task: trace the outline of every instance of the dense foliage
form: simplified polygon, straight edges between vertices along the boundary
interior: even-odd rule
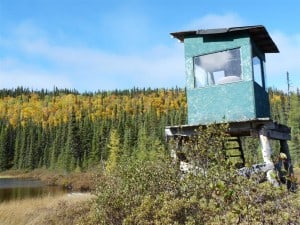
[[[131,225],[138,224],[153,225],[186,224],[190,225],[203,224],[297,224],[300,217],[300,203],[294,200],[296,195],[286,191],[284,187],[275,189],[268,183],[259,184],[255,179],[250,179],[237,175],[236,170],[222,153],[224,142],[226,142],[226,126],[211,125],[205,130],[201,130],[201,135],[195,137],[184,146],[190,150],[185,153],[194,165],[190,173],[182,174],[169,156],[159,152],[150,160],[146,158],[137,160],[121,154],[117,165],[113,171],[108,169],[99,175],[98,189],[95,193],[97,197],[94,207],[88,216],[82,219],[82,224],[91,225],[97,224],[114,225]],[[122,161],[123,156],[126,160]]]
[[[289,95],[281,91],[274,90],[270,89],[269,92],[271,107],[271,112],[273,120],[279,123],[288,125],[291,129],[291,141],[288,142],[292,158],[295,166],[300,166],[300,91],[298,88],[296,92],[289,93]]]
[[[12,168],[17,169],[54,168],[62,169],[67,171],[87,169],[97,164],[102,160],[107,161],[110,151],[114,148],[109,147],[109,139],[112,134],[117,138],[119,147],[129,155],[134,155],[142,157],[143,150],[152,148],[153,144],[157,146],[164,145],[164,127],[167,125],[186,124],[186,107],[185,91],[177,88],[168,90],[164,89],[137,89],[118,91],[105,91],[94,93],[85,93],[81,94],[74,90],[60,90],[56,88],[52,91],[43,90],[37,91],[21,88],[11,90],[0,90],[0,171]],[[292,140],[289,144],[295,165],[300,163],[300,91],[288,95],[282,92],[269,89],[273,119],[281,123],[288,124],[292,129]],[[256,157],[258,145],[247,139],[244,144],[248,150],[247,154],[249,159]]]
[[[0,90],[0,171],[12,168],[16,169],[55,168],[71,171],[77,169],[82,170],[93,166],[103,160],[107,160],[111,148],[108,143],[111,136],[117,138],[119,147],[129,155],[133,154],[142,156],[142,150],[154,145],[164,145],[164,126],[174,124],[186,124],[186,104],[184,91],[179,89],[164,90],[136,89],[120,91],[89,93],[80,94],[75,91],[68,90],[40,91],[31,91],[27,89],[19,88],[15,90]]]
[[[299,194],[288,193],[284,188],[273,189],[268,183],[259,184],[256,179],[247,179],[237,175],[235,170],[222,151],[227,138],[224,127],[209,126],[182,148],[190,150],[184,153],[196,169],[190,173],[183,176],[171,159],[164,138],[164,126],[169,125],[186,124],[186,106],[185,91],[180,89],[139,89],[81,94],[74,90],[32,91],[27,89],[20,88],[13,90],[0,90],[0,170],[15,169],[30,170],[42,168],[66,171],[83,171],[98,165],[104,166],[99,175],[95,201],[89,215],[81,217],[79,224],[150,224],[297,224],[299,217],[300,207],[295,198],[299,199]],[[289,143],[294,164],[300,163],[300,91],[289,94],[274,90],[269,90],[273,119],[292,128],[292,139]],[[251,163],[259,161],[259,144],[250,138],[244,138],[243,142],[247,158]],[[278,147],[274,142],[274,150]]]

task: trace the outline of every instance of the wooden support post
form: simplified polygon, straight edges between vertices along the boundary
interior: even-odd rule
[[[293,166],[291,160],[291,158],[288,145],[286,140],[280,140],[280,153],[284,153],[286,157],[286,159],[279,159],[281,160],[285,170],[288,173],[286,174],[287,178],[285,177],[282,178],[285,180],[287,187],[288,190],[292,190],[292,191],[297,188],[293,186],[295,185],[292,180],[292,179],[294,175]],[[279,173],[281,173],[281,167],[279,167]]]
[[[284,166],[287,171],[290,169],[292,170],[291,173],[293,173],[293,168],[289,168],[291,164],[291,158],[288,145],[286,140],[280,140],[280,152],[285,154],[287,158],[284,163]]]
[[[268,137],[267,137],[262,133],[259,134],[262,150],[262,155],[263,159],[266,164],[273,164],[271,156],[272,154],[272,152],[270,144]]]
[[[272,176],[272,172],[274,172],[274,164],[271,157],[272,153],[272,148],[271,150],[270,142],[267,136],[265,136],[265,132],[266,133],[264,129],[261,129],[259,132],[259,136],[262,148],[262,154],[265,165],[266,166],[262,169],[265,171],[266,171],[268,181],[273,185],[277,187],[279,186],[279,184],[277,180]]]
[[[287,188],[291,191],[297,191],[297,185],[293,178],[294,173],[287,141],[291,139],[291,129],[284,125],[275,123],[270,120],[253,120],[255,121],[237,122],[228,123],[228,134],[232,137],[238,137],[248,136],[259,137],[262,149],[261,149],[264,162],[263,163],[255,164],[250,167],[244,167],[237,170],[238,173],[243,176],[250,177],[256,173],[266,173],[268,181],[275,186],[279,186],[282,182],[287,184]],[[165,128],[165,132],[167,140],[177,137],[177,144],[176,148],[180,148],[184,139],[192,136],[200,125],[179,125],[181,126],[170,126]],[[270,139],[280,141],[280,152],[286,156],[286,159],[279,158],[275,165],[274,164],[272,156],[272,151],[270,143]],[[191,171],[192,168],[190,164],[183,159],[183,157],[177,154],[176,149],[171,152],[172,157],[180,162],[180,167],[182,171],[187,172]],[[282,167],[287,171],[287,177],[281,172]],[[280,183],[274,176],[276,172],[280,181]],[[201,125],[205,127],[207,125]],[[196,171],[199,171],[198,167]]]

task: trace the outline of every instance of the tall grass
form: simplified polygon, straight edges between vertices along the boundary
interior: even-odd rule
[[[90,200],[93,198],[91,194],[65,194],[67,195],[56,196],[54,197],[50,196],[39,198],[33,199],[29,199],[6,202],[0,203],[0,225],[50,225],[75,224],[90,211]]]

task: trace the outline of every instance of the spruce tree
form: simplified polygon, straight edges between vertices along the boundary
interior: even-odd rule
[[[27,126],[21,126],[20,129],[20,134],[19,139],[20,137],[20,147],[18,161],[17,169],[24,169],[26,167],[26,163],[27,147],[27,138],[26,138],[28,135]]]
[[[0,171],[6,170],[8,167],[8,157],[7,140],[8,142],[7,133],[7,129],[6,127],[2,125],[0,128]]]
[[[132,131],[130,127],[126,127],[128,128],[125,128],[124,135],[124,139],[123,143],[122,148],[124,152],[124,155],[126,155],[126,157],[130,157],[132,155],[134,146],[134,142],[132,136]]]
[[[81,142],[80,138],[78,125],[77,123],[74,109],[72,109],[68,124],[67,138],[66,140],[64,154],[65,165],[64,166],[67,171],[71,171],[75,168],[77,164],[81,165],[83,154],[81,147]]]
[[[15,130],[15,142],[14,147],[15,151],[14,149],[13,162],[13,167],[14,169],[18,169],[20,154],[21,138],[20,138],[21,136],[20,127],[17,127]]]
[[[91,151],[89,155],[88,156],[88,164],[89,166],[93,166],[97,164],[100,160],[101,150],[101,139],[100,126],[98,122],[96,120],[93,125],[93,133],[91,147]]]
[[[79,165],[81,165],[85,168],[87,167],[88,163],[88,155],[90,154],[92,146],[93,130],[91,124],[91,122],[88,116],[88,115],[85,114],[81,122],[80,123],[80,128],[79,130],[81,142],[80,146],[81,150],[81,155],[79,163]]]
[[[50,168],[53,169],[57,168],[58,156],[60,155],[61,151],[61,146],[60,146],[62,134],[62,125],[61,125],[55,129],[54,130],[53,132],[55,132],[55,137],[50,148]]]
[[[289,113],[288,125],[291,127],[291,136],[290,149],[292,157],[292,158],[296,164],[297,163],[300,167],[300,94],[298,93],[292,93],[291,97],[290,98],[290,105],[291,109]]]

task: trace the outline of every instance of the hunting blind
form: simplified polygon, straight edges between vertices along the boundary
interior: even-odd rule
[[[167,139],[173,138],[178,141],[178,146],[180,146],[180,141],[189,137],[195,134],[195,130],[200,126],[205,126],[215,123],[217,124],[228,123],[228,134],[236,139],[239,146],[240,156],[243,165],[245,164],[245,160],[242,147],[239,139],[244,136],[251,136],[260,138],[264,163],[255,165],[251,168],[240,168],[240,171],[250,174],[255,172],[256,168],[267,173],[274,169],[274,164],[271,159],[271,149],[269,139],[280,140],[280,152],[285,154],[287,158],[284,164],[284,168],[289,168],[289,176],[293,175],[291,160],[287,143],[290,138],[290,128],[286,126],[272,121],[270,110],[269,96],[267,91],[265,67],[266,61],[265,53],[278,53],[279,51],[276,45],[268,33],[264,26],[250,26],[200,30],[184,31],[171,33],[172,36],[184,44],[184,52],[187,100],[188,106],[188,124],[173,126],[167,126],[165,132]],[[271,182],[275,182],[272,178],[268,178]],[[291,187],[291,183],[287,186]],[[176,156],[173,151],[173,156]]]

